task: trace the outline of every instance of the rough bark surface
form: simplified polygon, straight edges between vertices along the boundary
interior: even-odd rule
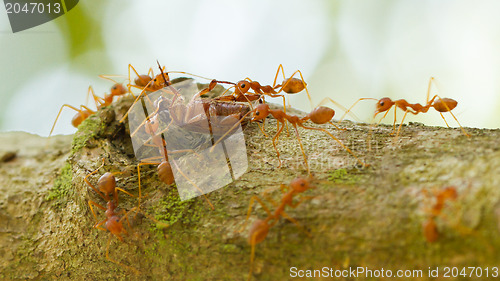
[[[244,130],[250,169],[241,178],[227,186],[207,195],[216,208],[211,210],[203,197],[181,202],[174,187],[159,182],[155,167],[145,168],[141,182],[145,196],[141,209],[171,226],[163,228],[142,215],[131,216],[131,227],[123,243],[112,237],[109,253],[110,257],[139,270],[139,274],[108,261],[105,256],[109,233],[92,228],[95,222],[87,203],[88,199],[106,205],[83,181],[84,177],[99,166],[104,156],[106,165],[89,180],[94,183],[105,171],[124,172],[117,176],[118,186],[136,195],[138,191],[136,164],[125,125],[117,123],[130,104],[130,100],[123,99],[115,105],[104,109],[84,122],[74,136],[59,136],[48,139],[22,133],[1,133],[0,194],[0,279],[62,280],[247,280],[251,248],[247,241],[248,226],[242,232],[238,232],[244,222],[250,198],[270,189],[269,196],[278,202],[280,197],[279,184],[287,184],[297,176],[306,176],[301,151],[291,126],[289,136],[283,133],[277,146],[284,164],[280,167],[270,137],[265,137],[254,123]],[[414,123],[403,127],[402,133],[396,141],[390,134],[393,126],[378,126],[372,132],[368,124],[341,122],[342,132],[323,125],[371,167],[360,168],[353,157],[322,131],[299,130],[314,178],[313,183],[317,188],[305,194],[314,198],[286,212],[312,234],[312,239],[293,224],[283,219],[271,229],[266,240],[257,245],[253,280],[288,280],[291,266],[301,269],[320,269],[326,266],[338,269],[361,266],[373,269],[426,269],[437,266],[496,266],[500,263],[498,230],[500,171],[499,130],[466,129],[473,137],[468,138],[458,129],[430,127]],[[448,202],[436,220],[439,233],[438,242],[428,243],[422,232],[422,226],[434,201],[430,193],[452,185],[459,191],[457,200]],[[120,207],[129,210],[138,203],[136,199],[120,194]],[[250,217],[249,225],[258,218],[265,218],[266,212],[258,204]],[[272,137],[276,130],[276,121],[268,118],[265,131]]]

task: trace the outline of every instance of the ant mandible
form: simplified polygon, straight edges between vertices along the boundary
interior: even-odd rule
[[[298,222],[287,214],[284,210],[286,206],[293,208],[297,208],[304,201],[312,198],[312,196],[302,196],[297,202],[293,202],[294,197],[310,189],[314,189],[315,186],[310,185],[309,179],[298,177],[291,182],[288,186],[281,184],[280,189],[283,194],[280,204],[273,203],[276,207],[275,211],[271,212],[270,210],[258,196],[253,196],[250,201],[245,221],[239,232],[240,232],[245,228],[251,213],[253,204],[256,200],[261,205],[268,215],[264,220],[259,219],[254,222],[250,228],[248,241],[251,246],[250,270],[249,271],[248,280],[251,280],[251,276],[253,271],[253,265],[255,254],[255,246],[263,241],[267,236],[270,228],[274,226],[278,222],[280,217],[282,217],[288,220],[294,224],[300,229],[305,232],[308,237],[311,237],[310,233],[305,230]]]

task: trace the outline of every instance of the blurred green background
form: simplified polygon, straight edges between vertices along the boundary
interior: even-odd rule
[[[157,59],[170,70],[181,70],[219,79],[234,81],[249,77],[264,84],[272,84],[278,64],[283,64],[287,75],[300,68],[316,104],[327,96],[347,107],[361,97],[380,97],[404,98],[411,102],[425,103],[428,79],[432,76],[437,78],[439,89],[434,88],[433,93],[456,99],[460,105],[453,111],[464,126],[495,128],[500,126],[499,102],[500,48],[500,0],[471,1],[391,0],[368,1],[356,0],[265,1],[209,0],[187,1],[108,1],[86,0],[81,2],[67,14],[49,23],[15,34],[11,32],[5,9],[0,14],[0,86],[0,131],[21,130],[47,136],[61,105],[66,103],[77,106],[84,103],[88,85],[92,85],[99,96],[110,90],[111,82],[98,78],[99,74],[127,74],[127,66],[130,62],[142,73],[155,66]],[[365,101],[355,108],[354,112],[362,121],[371,122],[374,109],[374,101]],[[65,109],[54,133],[71,133],[76,130],[69,125],[74,112]],[[407,120],[442,126],[444,122],[436,111],[412,117]],[[311,107],[304,94],[290,96],[292,106],[308,111]],[[446,115],[451,126],[456,126],[456,122]]]

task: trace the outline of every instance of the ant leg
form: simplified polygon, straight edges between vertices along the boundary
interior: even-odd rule
[[[428,84],[428,89],[427,91],[426,104],[430,103],[429,102],[430,93],[431,87],[433,82],[436,83],[434,77],[430,77]]]
[[[210,201],[200,188],[191,180],[186,176],[178,166],[174,159],[172,159],[172,162],[181,175],[192,185],[201,193],[207,202],[210,206],[213,211],[215,209],[211,202]]]
[[[93,227],[94,228],[105,231],[106,232],[109,230],[102,228],[102,225],[106,223],[107,221],[107,219],[104,219],[104,220],[100,222],[95,224]]]
[[[259,199],[259,197],[255,195],[251,197],[249,205],[247,212],[247,215],[243,225],[242,226],[238,232],[241,233],[247,225],[249,217],[250,217],[252,209],[252,207],[255,201],[257,201],[262,207],[268,215],[270,217],[272,217],[272,214],[270,210],[264,203],[260,197]]]
[[[49,134],[49,138],[51,136],[56,124],[59,117],[61,113],[63,108],[66,107],[70,108],[80,113],[81,115],[83,112],[84,111],[68,104],[63,104],[60,109],[55,120],[53,125]]]
[[[226,93],[229,92],[230,89],[234,87],[235,87],[237,86],[232,86],[230,87],[223,92],[219,97],[225,96]]]
[[[86,176],[84,179],[85,182],[98,194],[105,200],[107,201],[109,199],[103,194],[88,181],[88,177],[94,174],[101,168],[104,166],[104,158],[102,158],[102,162],[101,166],[100,166],[95,170],[87,175]]]
[[[129,64],[128,67],[128,79],[130,83],[132,82],[131,77],[131,69],[133,70],[137,77],[141,77],[140,76],[136,70],[132,65],[133,64]],[[149,72],[148,73],[149,75]],[[130,88],[129,89],[130,91]]]
[[[92,206],[93,205],[103,210],[106,210],[106,208],[95,202],[91,200],[89,200],[88,203],[92,213],[96,221],[96,223],[98,223],[98,219],[96,214]]]
[[[302,196],[296,203],[292,203],[288,205],[292,208],[296,208],[305,201],[308,200],[315,198],[315,196]]]
[[[101,74],[103,75],[98,75],[98,77],[112,82],[115,84],[119,84],[118,83],[116,80],[112,79],[112,77],[119,78],[124,78],[127,76],[121,75],[113,75]]]
[[[466,129],[463,128],[458,120],[450,110],[449,112],[456,121],[457,123],[460,127],[460,128],[464,134],[465,135],[468,137],[472,136],[464,130]],[[444,119],[443,115],[441,113],[441,115],[443,118]],[[446,123],[446,120],[445,121]]]
[[[115,200],[118,205],[119,201],[118,203],[118,197],[117,193],[118,195],[117,191],[120,191],[134,198],[137,197],[133,195],[127,191],[125,191],[125,190],[118,187],[115,187],[114,196],[115,194]]]
[[[447,122],[442,113],[443,112],[439,112],[439,113],[444,121],[447,127],[450,128],[450,127]]]
[[[389,112],[390,110],[391,109],[387,110],[380,120],[376,123],[371,125],[369,128],[369,132],[367,136],[366,141],[368,147],[368,151],[371,151],[371,139],[372,133],[375,127],[378,126],[387,115]],[[374,119],[375,121],[375,117],[374,115]]]
[[[147,83],[147,84],[136,98],[125,115],[122,118],[119,122],[121,123],[125,122],[124,121],[128,116],[133,108],[133,107],[139,100],[147,90],[148,86],[154,81],[152,80]]]
[[[440,97],[436,95],[437,97],[443,104],[447,110],[452,116],[455,120],[464,134],[468,137],[470,137],[470,134],[467,133],[453,113],[452,114],[451,110],[445,102]],[[447,125],[449,127],[443,115],[441,113],[441,116]]]
[[[273,89],[276,85],[277,80],[280,70],[281,70],[283,77],[284,81],[286,78],[282,64],[280,64],[277,70],[273,84]]]
[[[259,128],[266,138],[269,137],[265,132],[264,129],[264,124],[261,126],[258,122],[257,124]],[[265,123],[265,118],[264,121]]]
[[[250,267],[249,273],[247,281],[250,281],[253,271],[253,265],[255,257],[255,250],[257,234],[259,233],[253,233],[251,239],[250,238],[251,250]]]
[[[273,144],[273,146],[277,154],[277,157],[279,161],[279,165],[278,168],[280,168],[282,164],[280,157],[280,154],[277,148],[276,143],[278,141],[276,141],[283,129],[285,127],[284,122],[277,120],[278,122],[277,124],[279,129],[275,135],[272,140]],[[281,128],[280,126],[281,123]]]
[[[402,127],[404,121],[406,117],[408,112],[410,111],[408,110],[406,110],[402,120],[401,121],[400,125],[399,126],[396,134],[394,139],[397,140],[399,134]]]
[[[334,104],[336,106],[342,109],[346,114],[348,113],[356,120],[354,121],[360,122],[360,120],[355,114],[351,112],[346,108],[332,99],[328,97],[326,97],[319,103],[317,107],[318,107],[325,103],[329,101],[330,102]]]
[[[347,111],[345,111],[344,115],[342,115],[340,119],[337,123],[338,124],[340,124],[348,113],[351,112],[352,108],[354,108],[354,107],[359,101],[366,100],[374,100],[378,101],[377,99],[373,98],[362,98],[358,99]]]
[[[92,95],[93,99],[97,109],[98,109],[104,104],[104,100],[100,97],[96,95],[92,87],[93,86],[89,86],[87,94],[86,99],[85,105],[88,105],[89,96]]]
[[[408,112],[412,113],[412,114],[416,115],[420,112],[413,111],[409,109],[408,108],[405,112],[405,113],[402,120],[401,121],[400,126],[399,124],[397,132],[395,136],[395,140],[396,140],[399,134],[403,124]]]
[[[110,258],[109,255],[109,249],[111,241],[112,235],[110,232],[109,236],[106,249],[106,259],[109,260],[109,261],[121,266],[132,271],[137,275],[141,274],[140,273],[137,269],[134,268],[121,263],[115,260]]]
[[[398,107],[394,106],[394,116],[393,129],[392,133],[389,135],[393,135],[394,134],[396,130],[397,114],[397,108]]]
[[[334,126],[337,130],[341,131],[345,131],[346,129],[345,128],[341,128],[339,127],[334,123],[330,121],[328,123]]]
[[[306,230],[297,220],[291,217],[287,214],[288,213],[283,212],[280,214],[286,219],[293,223],[302,231],[310,238],[312,238],[312,237],[311,233]]]
[[[308,127],[301,124],[297,124],[303,128],[308,129],[322,131],[326,133],[327,134],[338,143],[355,158],[361,165],[365,167],[369,166],[369,165],[363,162],[347,147],[337,138],[332,134],[325,129],[321,128]]]
[[[310,169],[307,161],[307,157],[305,153],[301,139],[299,134],[298,129],[296,124],[293,124],[296,134],[300,147],[301,151],[303,155],[306,167],[309,175],[310,175]]]
[[[285,96],[280,94],[272,95],[274,94],[268,94],[269,96],[274,98],[277,97],[281,97],[283,100],[283,104],[284,112],[286,115],[286,103]],[[286,129],[287,133],[287,136],[290,136],[288,125],[289,124],[285,122]]]
[[[171,73],[184,74],[195,77],[207,80],[214,80],[211,78],[209,78],[202,76],[190,73],[181,71],[168,71],[165,73],[169,74]]]

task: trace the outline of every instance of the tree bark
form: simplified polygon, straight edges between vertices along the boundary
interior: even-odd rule
[[[250,246],[247,241],[249,226],[256,220],[267,215],[257,203],[243,232],[237,232],[243,226],[250,198],[270,189],[268,196],[278,202],[281,196],[279,187],[299,176],[307,177],[303,158],[293,127],[289,126],[290,134],[282,133],[277,146],[283,162],[280,168],[271,140],[276,130],[276,121],[268,117],[264,131],[271,137],[265,137],[255,123],[248,125],[245,132],[249,169],[243,176],[229,185],[206,195],[216,209],[212,211],[203,197],[181,202],[174,187],[160,182],[154,166],[142,168],[142,211],[171,226],[165,228],[141,214],[131,213],[131,226],[122,243],[112,236],[109,253],[111,258],[138,270],[138,276],[131,270],[108,261],[105,256],[109,233],[93,228],[95,221],[87,203],[89,199],[105,206],[105,202],[83,181],[84,177],[99,166],[103,157],[106,165],[89,179],[93,184],[106,171],[124,173],[117,175],[117,185],[137,196],[138,190],[136,163],[126,126],[118,122],[130,104],[130,99],[123,99],[114,106],[105,108],[85,121],[74,136],[58,136],[48,139],[20,132],[0,134],[2,144],[0,172],[0,280],[28,279],[33,280],[105,280],[110,278],[133,280],[246,280],[250,269]],[[428,268],[440,267],[440,277],[445,267],[496,266],[500,263],[498,230],[500,171],[499,130],[465,129],[472,135],[469,139],[458,129],[425,126],[417,123],[405,124],[398,139],[391,136],[392,126],[382,125],[372,128],[367,124],[345,121],[340,124],[345,130],[339,131],[330,126],[313,126],[326,129],[336,136],[370,167],[360,167],[355,158],[323,131],[299,129],[314,179],[310,182],[316,187],[303,195],[315,197],[307,200],[295,209],[287,208],[286,213],[297,220],[303,229],[282,218],[271,230],[266,239],[256,247],[252,278],[256,280],[291,280],[291,267],[304,270],[343,269],[363,267],[373,270],[423,270],[423,277],[414,280],[429,280]],[[448,186],[454,187],[458,194],[457,200],[448,200],[435,220],[439,234],[436,243],[426,242],[421,225],[429,218],[429,209],[436,203],[433,194]],[[120,207],[128,211],[136,206],[138,200],[120,193]],[[99,218],[104,220],[104,212],[98,211]],[[273,204],[263,200],[273,210]],[[349,277],[339,280],[353,280]]]

